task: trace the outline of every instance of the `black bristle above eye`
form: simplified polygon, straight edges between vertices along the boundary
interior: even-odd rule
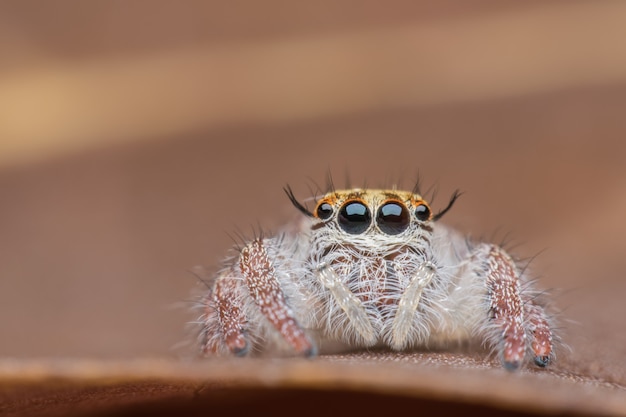
[[[304,214],[309,217],[315,217],[313,213],[309,211],[306,207],[297,200],[292,190],[289,185],[288,185],[283,188],[283,189],[292,203],[298,210]]]
[[[422,195],[421,192],[421,177],[419,171],[418,171],[416,176],[415,183],[412,189],[412,193],[415,194]]]
[[[442,216],[448,212],[458,198],[463,193],[458,190],[455,190],[451,197],[449,202],[447,206],[442,210],[437,213],[437,214],[432,217],[433,221],[435,221],[439,220]]]

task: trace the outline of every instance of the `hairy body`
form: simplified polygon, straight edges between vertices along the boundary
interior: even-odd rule
[[[539,305],[522,268],[499,246],[487,243],[473,243],[438,221],[456,199],[456,193],[446,209],[434,216],[427,203],[418,193],[394,190],[350,189],[329,192],[320,199],[312,213],[300,204],[288,189],[288,195],[294,204],[305,216],[297,225],[274,237],[258,238],[247,244],[226,263],[226,267],[209,283],[209,290],[202,299],[201,346],[205,354],[228,353],[242,356],[261,351],[311,356],[320,352],[381,346],[396,350],[424,347],[439,347],[468,340],[478,340],[496,350],[507,369],[516,369],[531,358],[537,366],[547,366],[553,356],[553,334],[544,307]]]

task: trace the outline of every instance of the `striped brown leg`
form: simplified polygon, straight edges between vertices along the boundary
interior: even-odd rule
[[[534,358],[535,364],[541,367],[547,366],[550,362],[552,354],[552,334],[543,308],[537,305],[533,304],[532,300],[527,300],[524,307],[526,316],[532,336],[531,337],[531,348]]]
[[[265,317],[297,353],[306,356],[314,355],[316,351],[314,345],[296,321],[291,310],[287,304],[275,271],[261,240],[255,240],[249,244],[242,250],[240,258],[240,267],[250,294]]]
[[[500,248],[496,246],[489,246],[486,262],[486,282],[489,298],[489,307],[492,321],[500,331],[501,343],[501,355],[505,368],[512,370],[519,368],[523,362],[526,351],[526,334],[523,326],[524,322],[524,309],[520,294],[519,278],[514,261]]]
[[[215,288],[215,296],[217,301],[219,320],[221,326],[225,344],[231,352],[239,356],[243,356],[247,354],[249,349],[249,344],[245,335],[245,328],[246,318],[242,309],[240,297],[238,293],[237,288],[240,282],[238,279],[230,277],[224,277],[217,280]]]
[[[242,309],[240,292],[241,279],[236,277],[234,273],[230,271],[219,276],[216,280],[213,288],[204,299],[204,322],[202,348],[204,353],[218,353],[223,350],[224,345],[232,353],[241,357],[248,353],[249,345],[245,333],[246,318]]]

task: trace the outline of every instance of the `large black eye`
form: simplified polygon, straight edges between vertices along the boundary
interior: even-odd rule
[[[344,231],[351,234],[359,234],[367,230],[371,222],[371,215],[367,206],[360,202],[347,202],[340,210],[338,218],[339,224]]]
[[[325,220],[331,217],[333,213],[333,208],[329,203],[323,202],[317,208],[316,213],[317,217],[323,220]]]
[[[416,217],[421,221],[425,221],[430,219],[431,213],[430,209],[425,205],[421,204],[416,207],[415,212]]]
[[[392,235],[400,234],[409,226],[410,220],[410,215],[408,210],[402,204],[395,202],[388,202],[378,209],[377,219],[377,223],[381,231],[387,234]]]

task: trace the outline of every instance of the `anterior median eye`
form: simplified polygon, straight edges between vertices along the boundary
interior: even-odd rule
[[[402,233],[408,226],[410,222],[410,215],[405,206],[397,202],[388,202],[379,208],[376,220],[380,230],[389,235],[394,235]]]
[[[344,203],[339,213],[338,219],[340,227],[349,234],[359,234],[367,230],[371,222],[371,215],[367,206],[361,202],[355,201]]]

